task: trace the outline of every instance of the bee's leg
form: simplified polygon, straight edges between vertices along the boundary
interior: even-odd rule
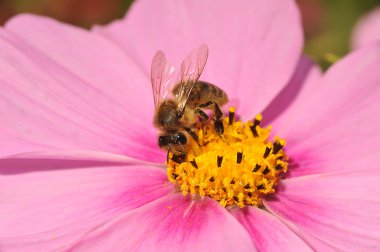
[[[199,115],[202,121],[207,121],[209,120],[209,116],[202,110],[200,108],[196,108],[195,111],[196,114]]]
[[[215,128],[216,132],[220,135],[222,135],[224,131],[224,128],[222,120],[223,114],[223,113],[218,104],[213,100],[212,100],[208,102],[200,105],[199,107],[205,108],[206,107],[210,107],[210,105],[214,105],[212,111],[213,109],[213,116]]]
[[[192,128],[184,128],[186,131],[198,144],[199,145],[198,139],[199,141],[198,135],[192,130],[190,129]]]
[[[209,115],[206,114],[202,109],[198,108],[197,108],[194,110],[196,115],[198,115],[200,125],[202,126],[200,127],[204,127],[209,120]]]
[[[218,134],[221,135],[224,133],[224,127],[222,119],[215,119],[214,122],[215,129]]]
[[[208,108],[212,110],[214,118],[218,120],[222,118],[223,117],[223,113],[218,104],[213,100],[211,100],[203,104],[200,104],[198,109],[199,110],[200,110],[199,108]],[[210,106],[213,105],[213,107]]]

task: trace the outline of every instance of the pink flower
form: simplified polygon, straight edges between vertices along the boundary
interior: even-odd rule
[[[337,250],[374,251],[380,248],[380,189],[378,164],[380,143],[378,112],[380,108],[380,44],[376,43],[359,49],[331,67],[325,75],[309,60],[301,56],[302,36],[298,11],[292,1],[249,1],[237,4],[219,0],[218,5],[211,1],[156,1],[142,0],[135,3],[125,19],[89,32],[42,17],[22,15],[11,20],[0,32],[0,121],[0,250],[5,251],[297,251],[333,251]],[[161,48],[174,63],[179,63],[189,51],[205,42],[211,51],[202,79],[218,85],[228,93],[230,100],[238,105],[236,113],[245,121],[262,112],[266,124],[273,124],[272,132],[287,140],[286,153],[291,160],[288,173],[272,196],[262,198],[265,207],[224,208],[212,198],[194,199],[184,197],[168,179],[164,167],[165,153],[157,147],[157,131],[152,124],[154,110],[151,92],[149,70],[153,54]]]
[[[367,45],[373,42],[378,41],[380,40],[380,8],[376,8],[370,12],[360,19],[355,26],[353,30],[351,41],[351,48],[356,49],[365,45]]]

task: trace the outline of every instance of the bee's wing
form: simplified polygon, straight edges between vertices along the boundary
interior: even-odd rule
[[[180,113],[184,113],[185,107],[190,94],[195,84],[198,80],[204,68],[207,61],[208,53],[208,49],[207,45],[202,45],[196,49],[191,52],[183,61],[181,65],[181,69],[180,84],[178,92],[176,92],[177,98],[179,102],[179,109]]]
[[[174,76],[175,68],[167,62],[165,55],[162,51],[158,51],[154,57],[152,61],[151,70],[151,81],[154,101],[155,109],[158,105],[163,99],[167,98],[170,93],[171,86],[174,84]]]

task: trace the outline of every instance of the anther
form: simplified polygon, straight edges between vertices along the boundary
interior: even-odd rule
[[[266,167],[263,171],[262,173],[265,175],[269,173],[270,171],[268,167]]]
[[[262,116],[261,115],[257,115],[254,120],[252,125],[250,125],[250,129],[252,133],[255,136],[253,137],[258,137],[257,126],[259,126],[262,119]]]
[[[252,133],[254,137],[258,137],[258,132],[257,132],[255,124],[253,124],[249,126]]]
[[[283,147],[283,145],[279,142],[275,142],[273,145],[273,154],[277,154]]]
[[[269,156],[271,149],[272,148],[266,147],[265,151],[263,155],[264,158],[267,158]]]
[[[265,186],[261,184],[262,185],[258,185],[257,188],[256,186],[257,190],[265,189]]]
[[[215,180],[214,176],[213,178],[212,176],[209,180],[210,182],[214,182]]]
[[[250,189],[251,188],[250,184],[245,185],[243,188],[246,189]]]
[[[257,163],[252,171],[253,172],[257,172],[261,167],[262,166],[258,164]]]
[[[229,110],[229,125],[232,125],[234,121],[235,108],[231,107]]]
[[[180,176],[174,173],[172,173],[172,176],[175,180],[178,176]]]
[[[195,159],[192,159],[194,160],[190,161],[191,165],[195,168],[198,169],[198,166]]]
[[[223,158],[223,156],[217,156],[217,166],[220,168],[222,164]]]
[[[231,184],[235,184],[235,180],[234,177],[230,183]]]
[[[237,152],[237,161],[235,161],[239,164],[240,164],[242,160],[243,154],[242,152]]]
[[[282,169],[282,165],[281,164],[277,164],[275,167],[275,170],[281,170]]]

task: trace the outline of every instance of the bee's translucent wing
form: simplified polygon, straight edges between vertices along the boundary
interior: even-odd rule
[[[174,76],[175,68],[167,62],[165,55],[162,51],[158,51],[154,57],[152,61],[151,70],[151,80],[155,109],[158,105],[163,99],[167,98],[170,93],[171,86],[174,84]]]
[[[176,94],[178,101],[180,101],[179,105],[179,109],[180,113],[184,113],[185,107],[190,94],[195,84],[198,80],[201,75],[207,61],[208,53],[208,48],[205,44],[196,49],[191,52],[183,61],[181,65],[181,69],[180,84],[179,88]]]

